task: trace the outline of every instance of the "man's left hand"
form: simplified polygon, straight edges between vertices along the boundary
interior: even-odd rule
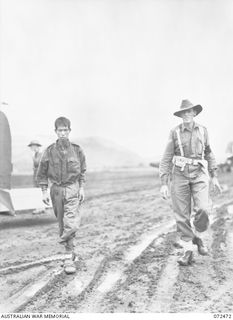
[[[215,177],[214,176],[211,180],[213,186],[214,192],[215,192],[218,193],[216,192],[221,193],[222,192],[222,188],[219,183],[218,179]]]
[[[85,198],[85,196],[83,186],[82,188],[81,186],[78,193],[78,197],[81,204],[84,200]]]

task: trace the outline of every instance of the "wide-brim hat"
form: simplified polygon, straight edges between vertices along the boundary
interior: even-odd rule
[[[181,117],[182,112],[186,110],[193,109],[196,111],[196,116],[201,112],[203,108],[202,107],[201,105],[193,105],[190,101],[186,99],[187,100],[182,100],[181,107],[180,105],[180,110],[177,111],[173,114],[176,116]]]
[[[31,145],[42,146],[39,142],[40,141],[35,140],[32,140],[28,145],[28,147],[33,146]]]

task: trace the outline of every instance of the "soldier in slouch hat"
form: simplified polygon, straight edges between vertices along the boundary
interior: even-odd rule
[[[184,249],[184,255],[178,260],[178,264],[187,266],[194,261],[193,256],[194,245],[196,245],[200,255],[208,255],[208,250],[200,237],[200,232],[207,230],[209,223],[210,206],[209,199],[209,178],[211,178],[213,186],[217,191],[222,192],[217,177],[217,167],[214,155],[211,149],[207,129],[203,126],[195,122],[194,119],[202,110],[202,105],[194,105],[188,100],[183,100],[179,110],[174,113],[175,116],[182,118],[182,123],[171,130],[166,148],[160,164],[159,170],[162,187],[160,191],[163,198],[167,200],[169,192],[168,184],[170,177],[171,183],[171,197],[176,221],[177,229],[181,244]],[[196,213],[192,222],[191,216],[192,210],[191,201],[193,201],[193,210]]]

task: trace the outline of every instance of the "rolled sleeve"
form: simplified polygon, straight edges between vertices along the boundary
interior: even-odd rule
[[[173,130],[171,130],[169,136],[169,137],[166,148],[160,163],[159,168],[159,173],[162,185],[164,185],[168,184],[168,179],[170,174],[171,164],[172,166],[172,161],[174,154],[174,147]]]

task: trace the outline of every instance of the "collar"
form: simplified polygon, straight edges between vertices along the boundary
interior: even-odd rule
[[[190,131],[192,130],[189,130],[189,129],[185,127],[184,123],[181,123],[180,128],[182,132],[185,130]],[[199,124],[195,122],[194,123],[193,130],[195,128],[199,128]]]
[[[62,147],[58,142],[59,139],[57,139],[56,142],[56,148],[60,151],[64,151],[68,149],[71,145],[70,141],[68,140],[67,148],[62,148]]]

